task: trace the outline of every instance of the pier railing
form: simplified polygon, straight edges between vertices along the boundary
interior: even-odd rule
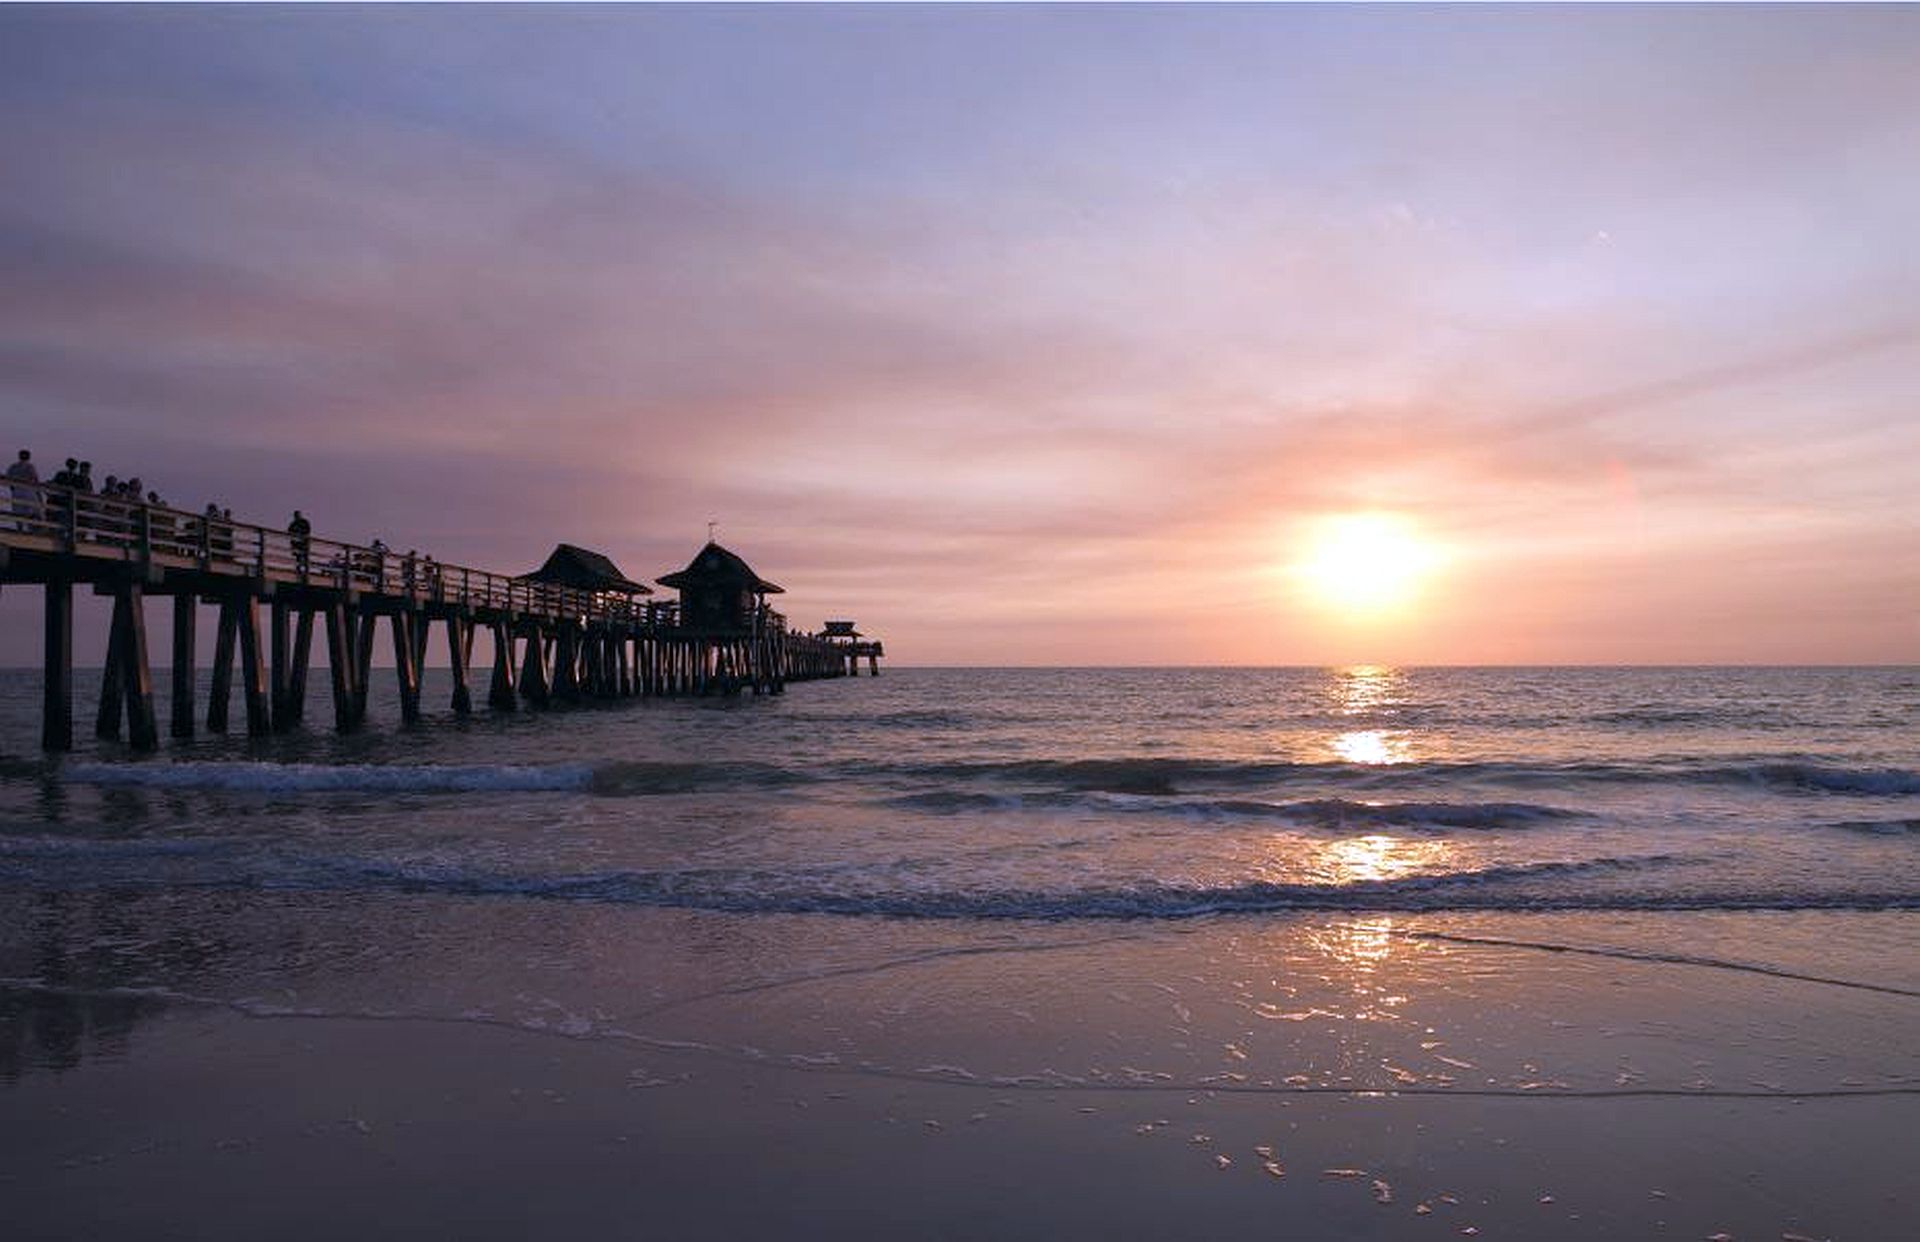
[[[314,536],[302,536],[220,516],[96,494],[80,493],[43,483],[7,482],[11,502],[0,529],[10,545],[95,560],[134,563],[279,583],[401,597],[417,603],[451,604],[536,617],[571,617],[589,621],[671,627],[677,623],[677,604],[530,581],[375,545],[360,545]],[[764,624],[784,624],[784,618],[768,610]]]

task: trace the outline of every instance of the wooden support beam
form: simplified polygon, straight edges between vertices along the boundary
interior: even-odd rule
[[[471,623],[457,614],[450,614],[446,619],[446,634],[453,685],[451,705],[456,715],[465,716],[472,712],[472,700],[469,678],[470,637]]]
[[[352,730],[357,723],[357,693],[353,679],[354,646],[348,611],[344,603],[335,602],[326,608],[326,632],[336,730],[343,733]]]
[[[512,629],[511,624],[503,619],[493,624],[493,668],[489,691],[489,706],[495,710],[512,711],[518,707]]]
[[[398,688],[403,723],[417,724],[420,720],[418,667],[416,661],[418,646],[414,634],[415,613],[408,608],[390,614],[389,618],[396,669],[396,683]]]
[[[237,601],[237,622],[240,659],[249,737],[268,736],[274,730],[266,664],[259,633],[260,611],[258,598],[249,593]]]
[[[371,676],[371,665],[375,623],[377,614],[363,610],[353,620],[354,628],[355,654],[353,667],[355,694],[355,723],[363,723],[367,715]]]
[[[287,692],[290,727],[298,727],[303,721],[312,647],[315,610],[309,606],[302,606],[297,616]]]
[[[207,728],[210,732],[225,733],[228,729],[233,666],[240,611],[240,603],[237,597],[228,596],[220,598],[216,632],[216,641],[207,716]]]
[[[43,701],[42,748],[50,751],[65,752],[72,750],[72,695],[73,681],[72,658],[72,582],[65,578],[50,578],[44,586],[43,653]]]
[[[144,609],[144,592],[139,582],[128,582],[117,591],[115,600],[116,626],[122,633],[119,667],[128,726],[129,743],[134,750],[151,752],[159,747]]]
[[[422,678],[426,667],[426,657],[431,628],[426,612],[422,609],[417,609],[411,615],[409,633],[414,645],[414,653],[413,666],[417,679]]]
[[[101,682],[95,732],[96,737],[105,740],[119,739],[123,710],[124,679],[121,666],[125,651],[127,618],[117,592],[113,606]]]
[[[546,707],[550,698],[550,684],[548,678],[547,649],[544,637],[537,627],[530,630],[526,638],[524,659],[521,671],[520,690],[523,697],[537,707]]]
[[[270,677],[270,713],[272,729],[275,733],[289,731],[292,726],[290,695],[289,604],[277,595],[271,602],[268,610]]]
[[[190,590],[181,590],[173,596],[171,683],[171,715],[170,734],[176,738],[192,738],[195,732],[195,703],[197,600]]]
[[[563,701],[573,701],[579,698],[579,685],[578,672],[579,656],[576,630],[570,620],[562,620],[555,639],[556,650],[553,669],[552,694]]]

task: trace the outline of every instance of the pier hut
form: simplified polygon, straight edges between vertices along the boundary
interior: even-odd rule
[[[758,575],[742,557],[710,540],[682,570],[655,578],[655,582],[678,592],[676,633],[690,644],[693,659],[692,680],[683,690],[731,693],[749,685],[756,696],[764,691],[779,692],[785,678],[777,673],[783,664],[779,648],[785,620],[767,605],[767,595],[785,593],[782,587]]]
[[[571,702],[586,696],[612,698],[634,693],[634,669],[618,624],[583,616],[527,623],[529,641],[519,674],[523,694],[542,705],[551,697]],[[653,594],[651,588],[626,576],[607,554],[561,542],[539,568],[516,579],[527,584],[584,592],[624,616],[636,615],[635,598]]]
[[[849,675],[858,676],[860,659],[863,655],[868,659],[870,675],[878,676],[878,658],[884,653],[879,641],[865,641],[865,637],[851,620],[827,620],[819,638],[842,655],[846,662],[846,670]]]
[[[716,634],[750,632],[765,605],[766,595],[784,593],[784,588],[760,577],[740,556],[710,540],[684,570],[658,577],[655,582],[678,591],[680,624],[687,629]]]
[[[643,583],[628,578],[606,554],[561,542],[538,569],[519,576],[520,580],[624,597],[653,594],[652,589]]]

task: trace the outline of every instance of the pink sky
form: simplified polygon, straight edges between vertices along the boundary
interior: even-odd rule
[[[530,568],[561,538],[603,549],[637,577],[681,566],[717,519],[723,540],[784,586],[796,621],[853,615],[905,663],[1912,662],[1920,646],[1920,9],[1882,8],[411,9],[0,11],[0,410],[44,465],[75,453],[195,508],[212,498],[276,525],[298,504],[319,532],[509,571]],[[1385,616],[1325,608],[1289,571],[1319,520],[1354,511],[1395,513],[1445,554],[1414,602]],[[0,597],[0,660],[36,659],[33,592]]]

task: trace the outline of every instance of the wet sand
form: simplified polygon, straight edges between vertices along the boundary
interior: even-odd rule
[[[1694,918],[1686,963],[1658,920],[1577,918],[1203,920],[1178,928],[1034,926],[986,944],[900,942],[935,933],[878,920],[795,919],[749,950],[715,941],[725,922],[662,911],[592,988],[601,1005],[568,1008],[517,989],[498,942],[467,947],[468,983],[442,943],[357,976],[306,970],[276,996],[207,979],[200,990],[96,979],[16,984],[5,994],[10,1080],[0,1087],[0,1203],[11,1238],[637,1235],[712,1238],[760,1236],[1439,1238],[1905,1238],[1920,1234],[1910,1138],[1920,1123],[1920,989],[1886,947],[1910,942],[1911,915]],[[560,941],[590,933],[595,913],[561,908],[538,924],[577,923]],[[530,969],[554,946],[522,945]]]

